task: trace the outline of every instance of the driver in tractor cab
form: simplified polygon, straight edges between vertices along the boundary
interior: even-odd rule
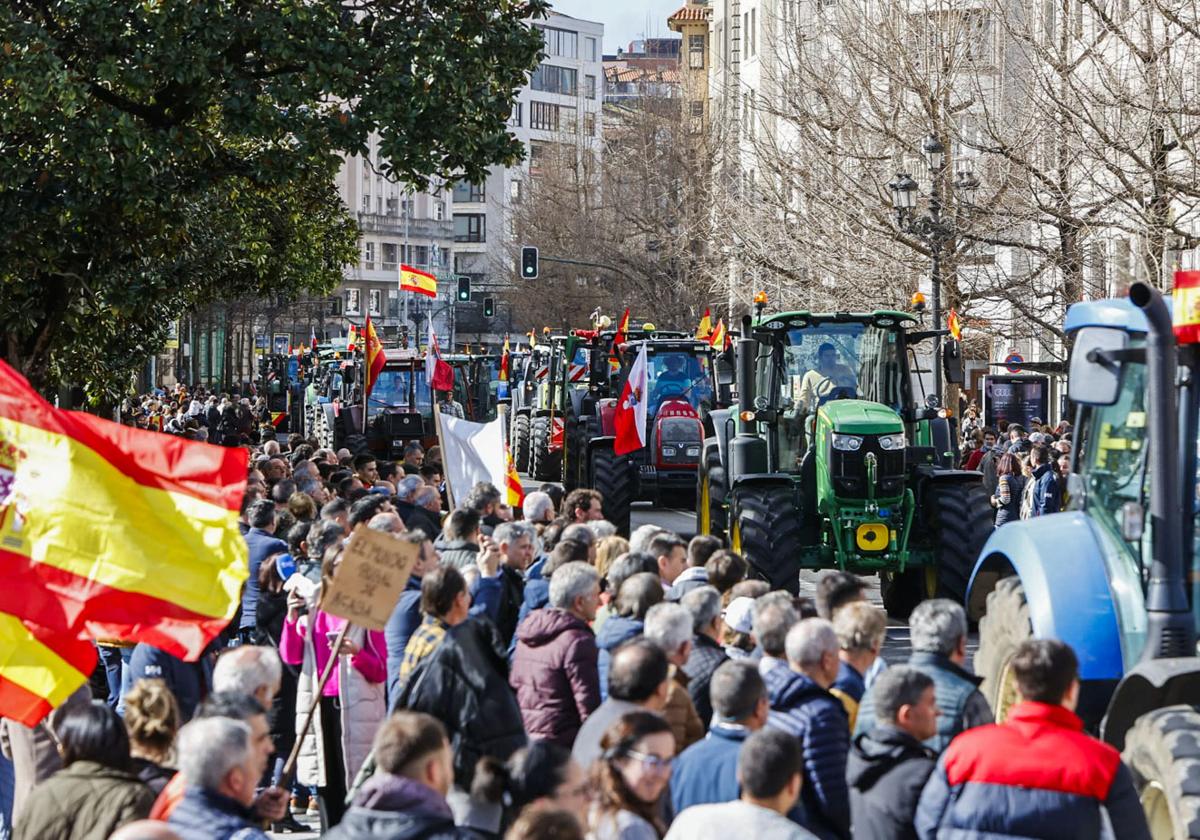
[[[857,384],[855,376],[849,367],[839,362],[837,349],[832,343],[824,342],[818,348],[816,368],[804,374],[798,397],[803,411],[808,414],[814,414],[822,399],[840,388],[855,389]]]

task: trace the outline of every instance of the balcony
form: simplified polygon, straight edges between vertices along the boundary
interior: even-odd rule
[[[408,219],[407,232],[409,240],[448,240],[453,238],[454,230],[453,219],[449,217],[443,220],[416,218]],[[384,235],[400,239],[404,238],[406,230],[405,218],[399,214],[395,216],[366,213],[359,213],[358,220],[364,234]]]

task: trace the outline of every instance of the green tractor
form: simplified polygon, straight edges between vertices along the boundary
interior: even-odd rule
[[[697,532],[724,536],[772,586],[797,592],[801,569],[839,568],[862,574],[880,574],[884,604],[892,615],[903,618],[925,597],[944,596],[963,602],[974,561],[992,530],[992,510],[980,473],[953,469],[955,437],[947,412],[933,399],[914,395],[915,345],[945,332],[915,330],[916,318],[901,311],[820,314],[802,311],[762,317],[760,305],[757,321],[746,316],[737,346],[737,406],[713,412],[715,436],[705,441],[697,479]],[[960,384],[963,372],[957,342],[946,342],[943,355],[947,381]]]

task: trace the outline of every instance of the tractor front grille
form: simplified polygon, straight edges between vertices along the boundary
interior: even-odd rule
[[[866,455],[873,452],[877,460],[875,498],[894,498],[903,494],[906,478],[904,450],[883,450],[880,446],[876,435],[866,435],[861,447],[855,451],[831,450],[831,478],[836,497],[853,499],[865,499],[869,496]]]

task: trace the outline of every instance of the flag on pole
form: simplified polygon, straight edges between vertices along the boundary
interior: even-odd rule
[[[314,327],[311,333],[311,349],[314,354],[318,352],[318,340],[316,332]]]
[[[500,399],[505,399],[509,397],[509,385],[511,358],[510,353],[510,345],[508,336],[506,335],[504,341],[501,358],[499,363],[497,397]]]
[[[620,363],[618,352],[619,345],[627,341],[629,324],[630,311],[627,307],[619,324],[613,338],[612,347],[610,348],[609,361],[610,367],[615,368],[620,368]]]
[[[518,509],[523,505],[524,497],[523,487],[510,450],[505,444],[506,467],[505,484],[507,504],[514,509]]]
[[[536,335],[536,330],[530,330],[527,334],[529,340],[530,350],[535,349],[538,345]]]
[[[485,424],[460,419],[448,414],[441,414],[439,418],[440,438],[447,483],[457,503],[461,501],[461,494],[465,494],[478,482],[489,482],[498,487],[508,487],[508,463],[503,437],[503,419],[499,418]]]
[[[0,715],[35,723],[84,681],[94,663],[90,638],[144,641],[184,659],[195,660],[235,614],[248,572],[247,548],[237,527],[248,459],[245,449],[217,447],[128,427],[87,414],[57,410],[42,399],[14,369],[0,361],[0,562],[5,572],[0,594]]]
[[[349,324],[347,343],[347,352],[353,352],[356,350],[357,342],[357,327],[352,323]]]
[[[377,379],[387,360],[387,356],[377,335],[369,315],[366,320],[365,331],[365,352],[367,367],[366,395],[369,396]]]
[[[622,391],[614,417],[616,436],[614,452],[619,455],[627,454],[645,446],[647,407],[648,369],[647,342],[642,342],[638,353]]]
[[[719,350],[724,350],[728,348],[729,338],[724,324],[723,319],[719,319],[708,340],[710,345]]]
[[[417,269],[410,266],[401,264],[400,269],[400,289],[430,297],[437,298],[437,280],[434,275]]]
[[[425,366],[427,382],[432,383],[436,370],[437,363],[440,359],[440,354],[436,334],[433,327],[432,318],[428,319],[428,335],[426,349],[426,364]]]
[[[696,339],[706,341],[710,339],[713,328],[711,318],[710,309],[706,308],[705,312],[700,321],[695,336]]]
[[[955,341],[961,341],[961,325],[956,310],[950,309],[947,318],[947,323],[950,334]]]

